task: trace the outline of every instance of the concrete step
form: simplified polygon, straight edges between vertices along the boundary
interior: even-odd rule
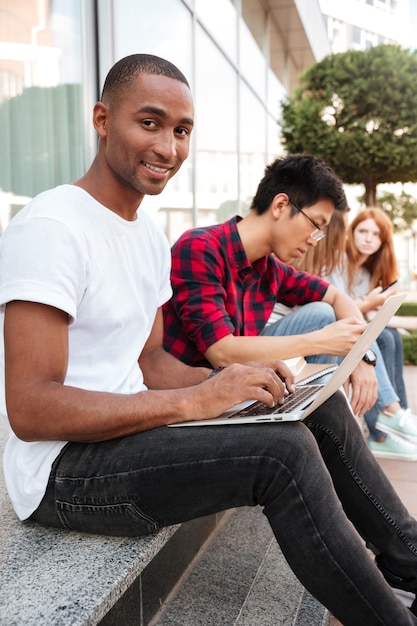
[[[217,529],[150,624],[152,626],[325,626],[330,618],[326,609],[309,594],[295,577],[285,560],[274,538],[268,523],[259,507],[245,507],[230,511],[224,517]]]

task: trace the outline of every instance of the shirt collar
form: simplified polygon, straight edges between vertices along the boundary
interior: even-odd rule
[[[255,262],[254,264],[251,264],[248,258],[238,231],[237,226],[238,222],[244,219],[240,216],[236,215],[225,223],[227,226],[227,234],[230,246],[238,273],[243,276],[255,269],[261,273],[265,270],[268,260],[268,256],[263,257]]]

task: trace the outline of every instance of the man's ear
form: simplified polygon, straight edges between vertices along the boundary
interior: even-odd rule
[[[105,104],[101,102],[97,102],[94,107],[93,112],[93,121],[94,127],[99,137],[105,137],[107,133],[107,124],[109,116],[109,108]]]
[[[289,199],[287,194],[283,193],[278,193],[273,199],[271,206],[271,213],[275,219],[279,219],[284,210],[286,210],[289,206]]]

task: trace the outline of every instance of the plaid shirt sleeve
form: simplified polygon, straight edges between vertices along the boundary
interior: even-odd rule
[[[192,230],[182,236],[172,249],[172,260],[171,279],[174,297],[164,306],[164,348],[180,360],[193,365],[207,365],[204,353],[209,347],[227,335],[259,335],[271,314],[275,302],[282,302],[291,307],[322,299],[329,285],[319,278],[300,272],[270,256],[262,258],[251,266],[244,253],[236,230],[231,222],[217,227]],[[241,261],[236,262],[236,255]]]
[[[322,300],[328,288],[329,283],[317,276],[313,275],[297,270],[293,267],[282,262],[276,260],[276,266],[279,278],[278,283],[277,302],[291,307],[298,306],[312,302]]]
[[[186,362],[197,364],[207,348],[224,337],[234,332],[234,327],[229,318],[226,308],[227,290],[223,287],[224,265],[222,255],[220,251],[221,247],[211,246],[205,237],[197,231],[190,236],[182,237],[172,248],[172,260],[171,279],[173,290],[173,298],[164,306],[165,330],[164,347],[175,356]]]

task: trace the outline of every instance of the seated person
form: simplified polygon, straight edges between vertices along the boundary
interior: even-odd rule
[[[327,279],[353,297],[366,319],[376,309],[382,305],[390,294],[390,290],[382,291],[397,279],[399,274],[393,241],[393,226],[388,216],[380,208],[367,208],[356,216],[347,229],[346,249],[345,254],[338,266]],[[385,367],[391,370],[390,389],[384,389],[388,401],[378,403],[368,414],[368,423],[391,435],[399,434],[417,444],[417,417],[409,411],[403,377],[403,353],[401,337],[396,329],[385,328],[377,341],[384,358]],[[391,444],[392,438],[377,436],[370,439],[371,448],[381,454]]]
[[[217,366],[253,360],[287,359],[298,356],[326,355],[322,363],[347,353],[363,330],[362,315],[352,299],[320,278],[296,271],[285,263],[291,258],[303,256],[308,249],[319,245],[334,211],[343,213],[347,207],[342,184],[329,167],[317,158],[304,155],[293,155],[275,161],[268,166],[254,198],[249,214],[242,219],[236,216],[222,224],[190,230],[182,235],[173,247],[171,277],[173,296],[164,307],[164,348],[189,365]],[[352,383],[352,408],[356,414],[362,415],[369,392],[373,393],[376,384],[373,367],[363,361],[357,367],[347,384]],[[276,301],[292,307],[304,304],[303,311],[297,311],[280,320],[272,327],[266,325]]]
[[[0,280],[2,369],[0,407],[11,428],[4,455],[4,472],[8,491],[18,518],[74,531],[133,537],[153,533],[160,528],[240,506],[261,506],[292,570],[306,588],[346,626],[417,626],[417,602],[408,609],[397,597],[389,585],[417,593],[417,525],[367,447],[343,394],[338,391],[302,423],[170,428],[173,423],[214,417],[236,403],[253,397],[272,406],[283,401],[285,390],[280,374],[291,391],[292,379],[284,365],[275,358],[264,364],[233,364],[216,375],[209,368],[187,366],[162,349],[163,323],[161,307],[170,296],[170,250],[166,239],[140,206],[146,194],[159,194],[187,157],[194,118],[193,103],[187,80],[175,66],[157,56],[138,54],[119,60],[108,73],[100,101],[94,106],[93,121],[98,137],[98,150],[90,168],[78,181],[41,193],[14,217],[0,240]],[[313,216],[323,227],[330,217],[334,202],[317,200]],[[365,327],[355,316],[343,325],[355,335]],[[283,220],[298,222],[297,217],[290,219],[282,193]],[[309,235],[300,223],[299,248]],[[363,403],[364,411],[375,402],[374,391]],[[327,295],[327,284],[317,281],[320,296]],[[374,549],[372,559],[363,541]]]
[[[296,266],[310,272],[317,273],[352,297],[366,318],[384,303],[390,294],[390,290],[382,290],[398,278],[399,273],[393,243],[393,228],[390,219],[380,208],[368,208],[357,215],[348,227],[336,212],[332,218],[329,230],[329,237],[322,248],[309,251],[302,260],[293,261]],[[370,432],[369,446],[377,456],[400,458],[414,457],[411,444],[417,444],[417,417],[408,409],[408,405],[403,374],[403,350],[401,337],[396,329],[387,327],[380,334],[374,347],[377,357],[376,373],[378,380],[378,398],[374,407],[364,415]]]

